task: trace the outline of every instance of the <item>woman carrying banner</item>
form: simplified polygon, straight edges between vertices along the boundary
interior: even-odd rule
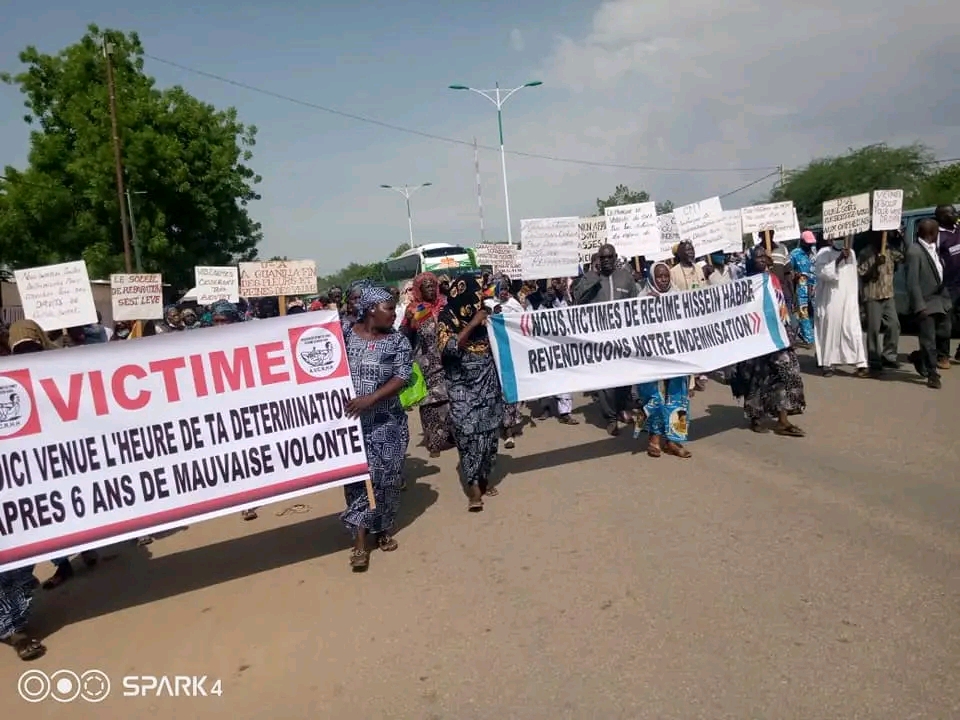
[[[439,316],[439,345],[448,382],[451,415],[461,468],[469,500],[468,511],[478,512],[483,509],[482,495],[494,496],[499,492],[488,484],[498,450],[499,433],[503,417],[502,393],[485,326],[488,312],[483,306],[483,292],[476,278],[464,276],[451,281],[447,304]]]
[[[664,453],[681,458],[691,458],[691,453],[681,444],[687,442],[689,423],[689,376],[681,376],[666,380],[654,381],[637,385],[636,390],[640,408],[636,415],[634,437],[638,437],[642,428],[648,433],[647,455],[656,459]],[[657,297],[673,291],[671,271],[666,262],[656,262],[651,266],[645,295]]]
[[[786,330],[790,344],[788,348],[738,363],[730,382],[731,389],[735,398],[743,398],[745,415],[750,424],[750,429],[758,433],[770,432],[761,422],[766,418],[775,418],[777,422],[774,430],[776,434],[791,437],[803,437],[805,433],[789,421],[788,416],[802,413],[805,408],[804,388],[798,360],[793,345],[795,341],[795,332],[789,321],[790,315],[779,280],[770,270],[773,262],[762,245],[757,245],[753,250],[747,262],[747,275],[766,274],[774,287],[780,316]]]
[[[428,392],[427,396],[418,406],[424,437],[424,445],[432,458],[439,457],[441,451],[452,446],[452,429],[449,419],[449,403],[446,378],[441,360],[438,342],[438,317],[446,302],[446,297],[439,293],[439,281],[433,273],[426,272],[419,275],[413,280],[411,295],[401,327],[409,339],[414,350],[414,357],[424,376]]]
[[[42,657],[46,652],[46,647],[31,635],[28,628],[33,593],[38,583],[33,573],[33,566],[27,566],[0,573],[0,640],[14,648],[21,660],[30,661]],[[39,352],[57,348],[36,322],[29,320],[18,320],[10,327],[8,341],[11,354],[16,355]]]
[[[407,417],[398,396],[412,376],[412,351],[407,337],[393,329],[397,305],[389,292],[383,287],[368,286],[353,303],[358,318],[353,325],[345,328],[344,344],[356,395],[347,405],[348,416],[360,419],[376,508],[371,508],[364,482],[344,486],[347,509],[340,516],[353,535],[355,544],[349,560],[355,572],[365,571],[370,566],[366,538],[368,533],[374,534],[380,550],[387,552],[397,550],[398,544],[391,534],[399,506],[404,460],[409,440]]]

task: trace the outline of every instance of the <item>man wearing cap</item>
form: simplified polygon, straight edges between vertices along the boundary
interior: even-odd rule
[[[900,325],[896,305],[893,280],[895,268],[903,262],[904,256],[899,247],[899,233],[889,232],[887,246],[883,250],[881,233],[874,232],[870,243],[860,253],[858,259],[858,273],[861,284],[861,293],[867,320],[867,352],[870,374],[876,376],[886,368],[896,369],[900,366],[897,359]]]

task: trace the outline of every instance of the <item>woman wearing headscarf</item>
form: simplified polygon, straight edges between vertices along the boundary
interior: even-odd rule
[[[184,330],[181,314],[179,308],[175,305],[169,305],[164,309],[163,322],[159,329],[160,333],[174,332]]]
[[[399,547],[391,534],[399,507],[403,465],[409,441],[407,418],[398,396],[412,376],[412,351],[407,337],[393,329],[396,307],[391,295],[384,287],[367,286],[353,304],[358,317],[353,325],[345,328],[344,339],[355,395],[347,407],[348,416],[360,418],[376,507],[371,509],[364,482],[344,486],[347,509],[340,516],[353,535],[355,544],[349,561],[354,571],[365,571],[369,565],[369,553],[366,542],[367,533],[375,535],[378,548],[386,553]]]
[[[798,360],[793,345],[795,341],[795,332],[789,322],[789,310],[778,278],[771,272],[772,260],[763,246],[755,246],[747,262],[747,275],[766,274],[774,286],[779,313],[791,345],[785,349],[739,363],[736,367],[730,383],[734,398],[743,398],[745,415],[750,424],[750,429],[760,434],[770,431],[762,424],[765,418],[775,418],[777,422],[774,430],[776,434],[792,437],[802,437],[805,433],[789,421],[789,416],[802,413],[805,408],[804,388]]]
[[[503,417],[502,393],[484,323],[488,315],[482,304],[483,292],[476,278],[463,275],[451,283],[446,307],[440,312],[438,339],[446,377],[455,437],[469,500],[468,510],[475,512],[483,510],[483,495],[497,495],[497,490],[488,484],[498,450],[499,433]]]
[[[439,292],[439,281],[433,273],[422,273],[413,280],[411,291],[411,301],[407,308],[401,327],[411,342],[415,359],[424,375],[428,394],[418,407],[424,435],[424,445],[432,458],[439,457],[441,451],[452,446],[452,430],[449,414],[449,402],[446,377],[441,359],[438,337],[438,318],[447,301],[446,297]]]
[[[346,292],[343,297],[343,307],[340,312],[341,318],[341,322],[344,328],[350,327],[357,322],[358,317],[357,312],[356,305],[364,291],[373,287],[377,287],[373,281],[369,279],[359,279],[352,282],[348,287]]]
[[[814,343],[814,300],[817,280],[814,265],[814,259],[816,255],[816,238],[813,232],[806,229],[801,235],[801,242],[791,252],[789,256],[789,263],[794,272],[796,313],[799,325],[798,332],[800,342],[808,347]]]
[[[236,305],[226,300],[221,300],[214,303],[210,306],[211,324],[217,326],[237,323],[241,322],[245,319]]]
[[[647,455],[656,458],[664,453],[681,458],[689,458],[692,454],[681,444],[687,441],[689,425],[689,380],[687,375],[668,379],[639,384],[636,389],[640,408],[636,417],[634,436],[638,437],[641,430],[648,432]],[[671,268],[663,261],[655,263],[650,267],[646,295],[656,297],[673,292]]]
[[[504,398],[501,434],[506,449],[514,449],[516,442],[516,438],[522,434],[523,422],[521,403],[508,403]],[[493,287],[496,298],[495,302],[501,313],[510,313],[523,312],[524,308],[513,296],[511,292],[512,282],[505,274],[499,273],[493,276]]]
[[[46,647],[30,633],[29,624],[33,595],[37,582],[33,572],[33,565],[0,572],[0,640],[13,648],[21,660],[30,661],[42,657],[46,652]],[[8,342],[11,355],[17,355],[57,349],[37,323],[31,320],[18,320],[10,326]]]

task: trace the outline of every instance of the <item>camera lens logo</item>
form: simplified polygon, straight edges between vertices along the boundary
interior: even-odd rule
[[[106,674],[98,670],[88,670],[80,675],[70,670],[59,669],[49,675],[39,670],[28,670],[21,675],[18,682],[18,692],[25,701],[32,703],[38,703],[50,698],[59,703],[70,703],[79,697],[87,702],[98,703],[104,700],[110,693],[110,681]]]

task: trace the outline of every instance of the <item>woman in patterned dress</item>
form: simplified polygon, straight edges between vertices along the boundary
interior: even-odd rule
[[[409,439],[407,417],[398,396],[412,375],[411,347],[406,337],[394,329],[396,306],[391,294],[384,287],[367,286],[353,303],[357,318],[353,325],[344,327],[346,353],[356,395],[347,406],[348,416],[360,418],[376,508],[370,508],[365,482],[344,486],[346,509],[340,516],[353,535],[355,543],[350,559],[351,568],[358,572],[368,569],[370,559],[365,536],[369,533],[375,535],[378,548],[386,553],[399,547],[391,534],[399,507],[403,465]]]
[[[747,263],[747,275],[767,273],[775,288],[779,312],[791,344],[785,349],[739,363],[736,367],[730,383],[734,398],[743,398],[745,415],[750,424],[750,429],[758,433],[770,432],[761,422],[767,418],[775,418],[777,422],[774,429],[775,434],[792,437],[803,437],[805,433],[789,421],[788,416],[802,413],[805,408],[804,388],[798,360],[793,345],[796,340],[795,332],[789,321],[789,312],[779,281],[775,275],[769,272],[772,262],[763,246],[755,246]]]
[[[636,388],[640,409],[635,421],[635,438],[643,428],[648,434],[647,455],[656,458],[665,453],[681,458],[689,458],[692,454],[681,444],[687,441],[689,421],[689,380],[686,376],[639,384]],[[646,295],[658,296],[669,293],[673,289],[670,267],[664,262],[655,262],[650,269]]]
[[[412,300],[407,307],[402,328],[409,338],[414,351],[414,358],[420,366],[427,386],[428,394],[418,407],[424,436],[424,445],[432,458],[439,457],[442,450],[452,447],[452,428],[449,418],[449,402],[446,377],[441,360],[438,339],[438,326],[437,319],[446,302],[447,298],[439,292],[439,279],[432,273],[427,272],[419,275],[413,280],[411,292]]]
[[[498,490],[488,485],[498,450],[499,433],[503,416],[502,393],[485,325],[488,312],[483,306],[483,293],[476,278],[465,276],[451,282],[446,307],[440,312],[438,340],[446,376],[455,438],[469,501],[468,509],[473,513],[483,510],[482,495],[495,496]]]

